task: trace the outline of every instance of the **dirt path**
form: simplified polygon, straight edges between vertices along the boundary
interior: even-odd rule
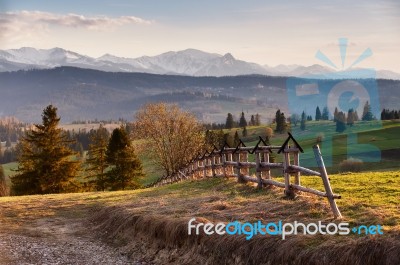
[[[92,206],[84,200],[85,196],[81,198],[78,194],[68,200],[55,195],[19,198],[7,198],[0,202],[0,265],[53,264],[76,264],[80,265],[103,264],[121,264],[150,265],[136,257],[130,257],[122,251],[107,244],[100,239],[98,233],[92,229],[88,220],[91,213]]]
[[[63,218],[46,218],[37,220],[21,230],[17,231],[2,232],[0,238],[0,264],[16,264],[20,265],[25,264],[122,264],[147,264],[142,262],[129,260],[127,256],[115,249],[104,244],[85,228],[80,220],[74,220]]]

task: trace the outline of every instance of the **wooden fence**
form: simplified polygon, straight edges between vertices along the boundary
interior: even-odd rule
[[[260,137],[256,146],[247,147],[241,140],[236,148],[230,148],[225,144],[221,150],[217,150],[217,148],[194,159],[185,167],[169,176],[163,176],[147,187],[159,186],[173,183],[187,179],[195,179],[211,177],[235,177],[240,183],[252,182],[257,183],[258,188],[271,185],[284,188],[284,192],[287,197],[293,198],[298,191],[310,193],[327,198],[335,218],[342,218],[341,214],[336,204],[335,199],[340,199],[341,195],[333,194],[328,176],[320,150],[318,145],[313,146],[314,155],[319,169],[319,172],[300,166],[299,161],[299,157],[303,150],[298,143],[289,132],[289,136],[281,146],[277,146],[267,145],[264,140]],[[301,173],[308,175],[313,175],[321,177],[324,186],[325,192],[310,188],[301,186]],[[282,169],[284,177],[284,182],[280,182],[272,179],[271,170],[275,168]],[[282,162],[278,163],[270,161],[271,155],[274,151],[283,156]],[[255,154],[255,162],[249,162],[249,154]],[[255,177],[250,175],[250,168],[255,168]],[[291,183],[290,175],[294,175],[294,183]],[[290,141],[294,144],[290,147]]]

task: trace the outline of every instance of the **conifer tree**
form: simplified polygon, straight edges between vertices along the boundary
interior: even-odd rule
[[[239,122],[239,127],[245,127],[247,126],[247,122],[243,111],[242,110],[241,116]]]
[[[253,115],[251,115],[251,119],[249,123],[249,126],[255,126],[256,124],[255,116]]]
[[[89,177],[88,175],[89,183],[94,185],[97,191],[98,190],[104,191],[106,188],[106,170],[108,166],[106,153],[107,151],[107,147],[110,135],[108,131],[101,124],[100,127],[96,130],[90,135],[90,141],[88,155],[88,159],[85,161],[88,165]]]
[[[49,104],[44,110],[42,116],[42,124],[36,124],[33,130],[27,132],[21,141],[18,160],[19,164],[17,175],[11,178],[12,184],[12,191],[14,195],[33,194],[39,194],[58,193],[72,191],[77,188],[73,182],[78,170],[78,162],[74,161],[73,156],[76,155],[69,147],[72,143],[68,138],[65,132],[58,126],[60,119],[57,115],[57,108]]]
[[[368,101],[366,101],[366,102],[363,109],[362,120],[365,121],[370,121],[374,119],[374,117],[371,111],[371,107]]]
[[[5,177],[4,171],[2,166],[0,163],[0,197],[2,196],[6,196],[8,192],[7,191],[7,187]]]
[[[233,116],[230,112],[229,114],[228,112],[225,126],[226,129],[232,129],[234,126],[234,121]]]
[[[301,122],[300,129],[304,131],[306,128],[306,115],[304,111],[303,110],[301,117]]]
[[[321,119],[321,112],[319,107],[318,105],[316,109],[315,120],[318,121]]]
[[[118,190],[128,188],[137,188],[141,185],[138,184],[138,179],[144,175],[142,169],[142,165],[136,154],[126,131],[123,127],[114,129],[109,141],[106,154],[107,154],[107,162],[111,165],[112,169],[108,172],[107,171],[106,180],[107,186],[109,186],[111,190]]]
[[[284,113],[282,112],[278,109],[278,111],[276,113],[276,119],[275,117],[276,123],[276,131],[280,133],[284,133],[286,130],[287,125],[286,124],[286,119]]]
[[[260,126],[261,124],[261,118],[260,114],[257,113],[255,117],[255,124],[256,126]]]
[[[329,120],[329,111],[327,107],[324,107],[322,112],[321,119],[324,120]]]
[[[335,106],[334,117],[333,121],[336,122],[337,120],[338,112],[338,108],[336,107]]]
[[[341,132],[345,131],[346,127],[346,123],[345,125],[346,120],[345,113],[344,114],[341,110],[337,115],[336,124],[336,132],[342,133]]]
[[[347,119],[347,125],[351,126],[350,127],[354,125],[355,118],[355,114],[354,109],[352,109],[352,108],[348,110]]]

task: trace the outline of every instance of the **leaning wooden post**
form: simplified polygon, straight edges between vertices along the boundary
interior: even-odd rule
[[[328,200],[329,202],[335,218],[340,218],[341,220],[342,216],[340,212],[334,199],[332,190],[330,184],[326,169],[324,163],[320,150],[319,146],[314,144],[313,148],[315,157],[318,165],[320,169],[321,176]]]

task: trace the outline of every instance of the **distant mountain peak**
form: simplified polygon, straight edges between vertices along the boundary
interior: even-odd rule
[[[107,53],[100,57],[94,58],[58,47],[50,49],[37,49],[30,47],[23,47],[19,49],[0,50],[0,71],[14,71],[18,70],[52,68],[60,66],[72,66],[103,71],[118,72],[139,72],[159,74],[170,74],[200,76],[226,76],[256,74],[276,76],[294,76],[298,77],[314,75],[328,74],[334,72],[332,69],[316,64],[310,66],[292,65],[280,65],[273,67],[260,65],[236,59],[230,52],[223,55],[215,53],[211,53],[192,48],[179,51],[170,51],[154,56],[142,56],[138,58],[130,58],[120,57]],[[389,71],[378,71],[376,76],[387,78],[400,79],[400,74]]]

